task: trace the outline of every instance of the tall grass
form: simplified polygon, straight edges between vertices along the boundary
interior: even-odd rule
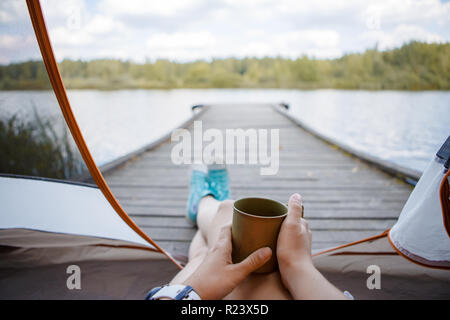
[[[34,108],[34,113],[31,120],[25,120],[21,119],[16,115],[0,118],[0,172],[5,173],[36,176],[61,179],[75,179],[81,176],[85,170],[85,166],[80,154],[75,149],[68,131],[64,128],[63,133],[58,135],[51,120],[40,117]]]

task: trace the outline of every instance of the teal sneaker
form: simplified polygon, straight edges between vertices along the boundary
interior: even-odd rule
[[[210,189],[214,198],[219,201],[223,201],[229,199],[230,199],[229,177],[227,169],[225,165],[219,164],[215,164],[208,165],[208,174]]]
[[[186,217],[188,222],[195,226],[197,225],[197,220],[198,208],[200,200],[205,196],[213,194],[210,188],[208,181],[208,177],[206,171],[206,167],[204,171],[199,167],[193,169],[191,173],[190,186],[190,192],[187,207],[187,213]]]

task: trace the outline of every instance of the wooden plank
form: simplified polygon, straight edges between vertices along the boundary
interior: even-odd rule
[[[188,252],[190,244],[190,240],[188,241],[158,241],[158,244],[173,255],[177,255],[188,256]]]
[[[322,242],[326,241],[333,242],[352,242],[381,233],[380,231],[374,230],[312,230],[313,234],[313,242],[316,241]],[[191,228],[172,228],[150,227],[142,227],[146,234],[156,241],[190,241],[195,234],[196,230]]]
[[[328,207],[336,208],[337,207],[342,208],[351,205],[355,208],[376,207],[382,205],[391,208],[401,208],[400,198],[388,198],[383,197],[377,198],[368,196],[355,199],[348,197],[344,198],[340,197],[329,197],[325,198],[324,196],[307,196],[304,201],[308,208],[315,208],[320,205],[324,205]],[[176,198],[164,197],[163,196],[159,197],[156,194],[155,197],[149,198],[129,197],[121,198],[123,197],[118,197],[120,204],[126,206],[131,205],[139,206],[156,207],[162,204],[166,207],[172,207],[185,208],[187,200],[185,197]],[[272,197],[282,202],[287,202],[287,198],[284,199]]]
[[[305,214],[306,218],[352,218],[359,217],[363,218],[386,219],[390,219],[397,218],[399,214],[399,210],[391,209],[391,210],[383,208],[377,208],[362,210],[338,209],[305,209]],[[177,208],[167,208],[161,207],[155,208],[151,207],[129,206],[124,206],[130,216],[160,216],[185,217],[185,209]]]
[[[247,189],[239,188],[231,189],[232,193],[243,195],[261,195],[270,196],[276,198],[285,197],[283,201],[287,200],[286,196],[288,196],[294,192],[300,192],[304,199],[315,198],[323,199],[324,202],[328,199],[343,198],[341,199],[352,198],[356,201],[365,197],[383,199],[398,199],[398,201],[402,201],[406,199],[410,192],[409,190],[385,189],[377,190],[376,194],[371,190],[354,190],[348,189],[344,190],[324,189],[320,189],[304,188],[300,190],[293,189],[285,190],[273,189],[275,190],[259,190],[248,187]],[[143,198],[155,198],[164,197],[161,199],[174,199],[181,198],[187,200],[188,191],[188,187],[182,188],[172,188],[175,192],[171,193],[167,192],[167,188],[144,187],[140,188],[118,187],[111,187],[116,196],[120,197],[136,199]]]
[[[355,181],[347,183],[337,182],[339,183],[316,183],[313,185],[308,181],[300,181],[293,183],[277,183],[257,184],[257,183],[250,185],[230,183],[230,188],[233,190],[264,190],[268,191],[281,190],[298,190],[302,189],[317,190],[333,190],[337,189],[346,190],[350,190],[356,192],[361,190],[377,192],[385,190],[396,189],[392,184],[364,184],[359,185]],[[119,183],[112,181],[109,186],[113,188],[118,187],[140,189],[144,188],[165,189],[187,189],[188,185],[177,182],[167,183],[162,183],[161,181],[149,182],[135,182],[131,181],[126,183],[121,182]],[[190,178],[186,177],[186,181]]]
[[[339,212],[344,211],[362,211],[360,210],[368,211],[377,210],[381,207],[386,210],[401,211],[402,205],[396,201],[390,202],[386,202],[378,201],[378,199],[370,199],[365,202],[361,202],[353,201],[355,202],[346,201],[342,202],[338,201],[330,202],[312,202],[308,200],[304,200],[305,212],[314,211],[326,210]],[[171,209],[184,211],[187,205],[179,202],[175,203],[168,199],[167,201],[143,202],[132,200],[123,201],[120,203],[131,210],[135,209],[138,210],[142,210],[139,208],[152,208],[156,211],[164,211],[164,209]]]
[[[173,228],[151,227],[142,227],[142,230],[154,240],[157,241],[190,241],[196,233],[196,229],[192,228]]]
[[[190,228],[194,228],[188,223],[184,217],[169,217],[165,216],[159,217],[145,216],[137,216],[132,219],[141,227],[171,227],[175,228],[179,227]]]
[[[315,176],[311,175],[284,177],[281,176],[276,178],[261,178],[260,181],[271,186],[284,185],[288,181],[293,185],[303,186],[309,184],[309,182],[317,182],[317,186],[326,185],[331,176],[334,179],[339,180],[340,185],[355,185],[355,176],[347,174],[345,178],[343,173],[338,176],[332,175]],[[172,179],[168,178],[167,173],[158,176],[122,177],[115,177],[114,179],[110,179],[112,186],[124,185],[129,186],[137,185],[142,186],[148,186],[165,184],[177,186],[186,186],[186,182],[189,178],[188,174]],[[370,177],[363,177],[359,175],[360,185],[366,185],[372,187],[385,187],[393,184],[395,180],[379,179],[370,179]],[[239,175],[235,173],[229,177],[233,177],[233,179],[230,186],[242,186],[248,183],[248,179],[254,177],[251,175]]]
[[[312,217],[307,219],[309,226],[312,230],[320,230],[324,231],[329,230],[348,230],[371,231],[369,230],[383,231],[391,227],[395,223],[396,219],[363,219],[359,218],[341,219],[335,219],[327,218],[321,219]],[[132,219],[142,227],[152,227],[156,228],[160,227],[185,228],[190,228],[195,229],[188,223],[184,217],[167,217],[137,216]]]

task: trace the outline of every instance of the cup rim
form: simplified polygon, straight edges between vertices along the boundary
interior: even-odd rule
[[[279,201],[273,199],[261,197],[244,197],[234,201],[233,206],[233,210],[235,210],[239,213],[248,216],[256,218],[265,219],[275,219],[287,216],[288,212],[288,208],[286,205]],[[238,201],[242,200],[245,199],[255,199],[266,200],[278,203],[279,204],[286,208],[286,213],[280,215],[272,216],[262,216],[251,214],[244,212],[241,210],[237,209],[235,205]]]

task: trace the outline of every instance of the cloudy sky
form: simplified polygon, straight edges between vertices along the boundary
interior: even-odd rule
[[[448,42],[450,38],[450,1],[435,0],[317,0],[311,1],[289,0],[171,0],[156,1],[137,0],[41,0],[57,59],[70,58],[78,59],[109,58],[129,59],[138,62],[163,58],[179,61],[228,57],[258,56],[280,56],[293,58],[303,55],[319,58],[334,58],[352,52],[360,52],[377,44],[380,49],[394,48],[412,39],[430,42]],[[24,0],[0,0],[0,63],[6,63],[39,57]]]

